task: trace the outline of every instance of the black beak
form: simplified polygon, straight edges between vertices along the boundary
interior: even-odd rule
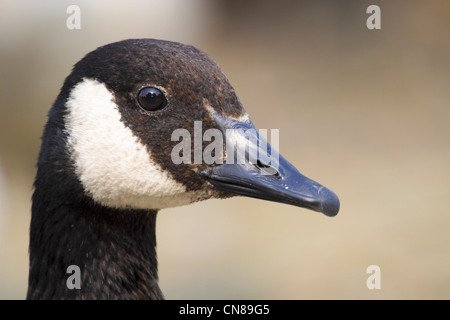
[[[201,175],[209,181],[216,189],[230,193],[298,206],[321,212],[328,216],[336,216],[339,210],[340,202],[335,193],[316,182],[304,176],[291,164],[267,143],[266,139],[259,134],[250,120],[238,121],[224,117],[215,112],[211,113],[218,127],[225,136],[227,145],[226,156],[226,163],[202,170]],[[243,156],[239,159],[239,148]],[[232,149],[233,144],[237,149]]]

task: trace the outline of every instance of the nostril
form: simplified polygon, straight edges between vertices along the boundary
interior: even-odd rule
[[[254,165],[261,169],[262,168],[270,168],[271,166],[265,163],[260,160],[257,160],[256,165]]]
[[[253,164],[257,169],[261,171],[263,175],[271,175],[275,177],[279,177],[281,176],[277,169],[272,166],[269,165],[258,159],[256,162],[256,164]]]

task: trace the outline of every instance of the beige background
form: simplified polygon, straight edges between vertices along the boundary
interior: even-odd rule
[[[218,62],[230,80],[257,127],[280,130],[280,152],[306,175],[335,191],[341,199],[341,212],[333,219],[305,209],[246,198],[214,200],[159,212],[157,233],[161,288],[169,299],[450,299],[450,281],[450,3],[444,0],[420,1],[183,1],[2,1],[0,8],[0,299],[24,299],[26,291],[28,271],[27,251],[32,184],[42,128],[48,111],[72,65],[88,52],[103,44],[127,38],[147,37],[178,41],[194,45],[208,53]],[[381,6],[381,30],[368,30],[366,9],[371,3]],[[81,30],[68,30],[66,8],[71,3],[81,7]],[[381,267],[381,290],[368,290],[366,268],[373,263]]]

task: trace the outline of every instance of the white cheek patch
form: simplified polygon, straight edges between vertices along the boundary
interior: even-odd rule
[[[121,120],[121,116],[118,107],[114,102],[114,97],[104,84],[92,79],[85,79],[74,87],[66,104],[68,113],[65,119],[68,136],[68,145],[71,150],[76,172],[87,194],[91,196],[96,202],[106,206],[118,208],[151,209],[159,209],[187,204],[202,198],[208,198],[207,194],[200,195],[193,192],[187,192],[184,186],[175,180],[155,162],[151,158],[146,148],[132,132]]]

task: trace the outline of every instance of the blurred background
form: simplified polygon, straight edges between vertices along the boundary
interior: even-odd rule
[[[0,299],[23,299],[26,295],[28,271],[28,239],[32,186],[42,130],[47,113],[72,65],[97,46],[128,38],[158,38],[191,44],[212,55],[228,77],[257,128],[280,129],[280,152],[304,174],[336,192],[341,199],[341,212],[334,218],[300,208],[247,198],[208,201],[184,207],[163,210],[159,213],[157,227],[160,285],[168,299],[450,299],[450,2],[445,0],[419,1],[323,1],[218,1],[196,0],[132,1],[12,1],[0,0]],[[66,8],[73,3],[81,8],[81,30],[68,30]],[[372,4],[381,7],[381,30],[368,30],[366,8]],[[369,290],[366,285],[368,265],[379,265],[381,272],[381,290]]]

